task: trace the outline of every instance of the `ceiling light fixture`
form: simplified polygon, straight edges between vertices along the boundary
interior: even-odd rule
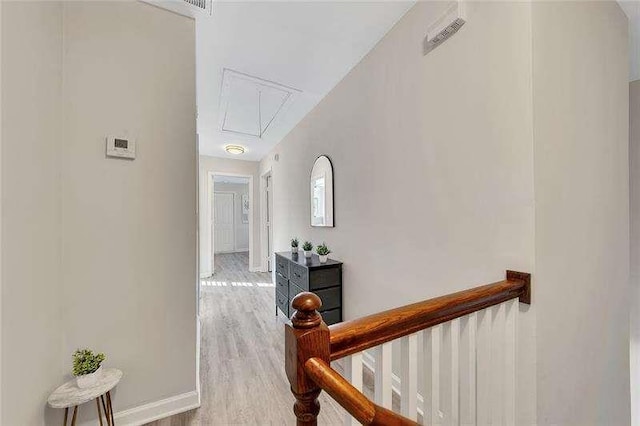
[[[226,147],[225,145],[225,149],[229,154],[238,155],[242,154],[245,152],[245,148],[243,146],[237,145],[227,145]]]

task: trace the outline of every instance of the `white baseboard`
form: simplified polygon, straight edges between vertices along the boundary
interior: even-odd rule
[[[200,407],[200,395],[198,391],[192,391],[161,400],[153,402],[115,413],[114,416],[117,424],[123,426],[137,426],[141,425]],[[95,425],[96,419],[86,425]]]

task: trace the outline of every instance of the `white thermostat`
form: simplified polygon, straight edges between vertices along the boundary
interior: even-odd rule
[[[109,157],[123,158],[130,159],[135,159],[136,151],[136,143],[135,139],[129,138],[125,138],[110,136],[107,137],[106,155]]]

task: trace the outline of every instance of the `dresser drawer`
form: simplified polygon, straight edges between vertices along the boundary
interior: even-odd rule
[[[289,260],[286,259],[280,256],[275,255],[275,262],[276,272],[287,279],[289,276]]]
[[[290,263],[290,273],[289,277],[290,281],[294,283],[299,287],[305,290],[309,289],[308,284],[308,270],[303,266],[299,265],[295,263]]]
[[[341,284],[341,269],[338,267],[330,267],[332,268],[327,268],[312,270],[310,276],[308,289],[312,290],[334,286],[337,286]]]
[[[312,291],[320,298],[322,302],[322,306],[320,309],[321,311],[328,310],[336,309],[341,307],[341,287],[334,287],[332,288]],[[297,285],[290,283],[289,288],[289,299],[291,300],[298,294],[308,290],[300,289]]]
[[[289,290],[288,294],[289,296],[289,300],[292,301],[295,296],[300,293],[305,291],[307,291],[300,288],[292,282],[289,285]]]
[[[321,299],[322,303],[322,307],[320,308],[322,311],[335,309],[341,307],[341,287],[333,287],[328,289],[316,290],[312,291]]]
[[[277,291],[276,290],[275,296],[276,294],[276,304],[279,309],[288,317],[290,316],[289,311],[289,300],[287,296],[283,295]]]
[[[330,325],[338,323],[342,321],[341,316],[341,310],[339,309],[334,309],[332,310],[331,310],[320,312],[324,322],[328,325]]]
[[[277,273],[276,276],[276,290],[282,294],[285,295],[289,294],[288,293],[288,288],[289,286],[287,278],[284,277]]]

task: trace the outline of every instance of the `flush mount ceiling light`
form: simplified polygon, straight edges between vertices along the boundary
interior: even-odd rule
[[[238,155],[242,154],[245,152],[245,148],[243,146],[237,145],[227,145],[226,147],[225,145],[225,149],[229,154]]]

